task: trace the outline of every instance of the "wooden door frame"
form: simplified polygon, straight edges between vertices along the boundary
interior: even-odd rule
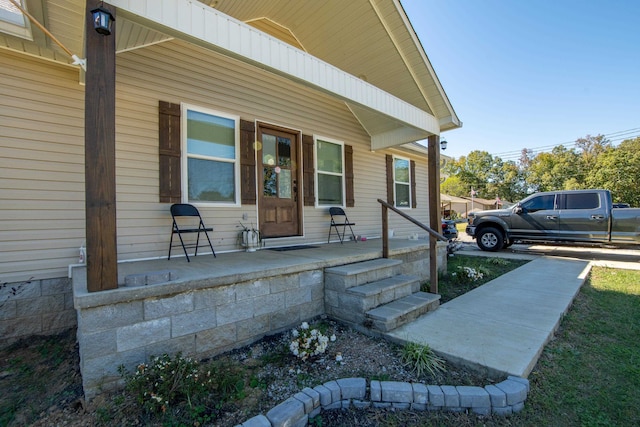
[[[275,237],[266,237],[270,239],[293,237],[299,237],[303,236],[303,210],[304,206],[303,201],[304,196],[302,186],[303,167],[302,158],[302,132],[296,129],[263,121],[256,121],[256,141],[260,141],[260,149],[256,151],[256,184],[257,200],[256,202],[259,226],[262,224],[261,209],[262,194],[264,182],[263,183],[262,159],[259,154],[262,152],[262,133],[264,129],[290,134],[295,137],[296,167],[295,179],[297,183],[296,187],[297,220],[297,233],[291,236]]]

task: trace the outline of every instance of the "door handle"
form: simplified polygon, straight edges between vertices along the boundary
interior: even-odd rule
[[[604,215],[591,215],[591,219],[594,220],[604,220]]]
[[[556,220],[559,218],[555,215],[548,215],[547,214],[546,219],[551,220]]]

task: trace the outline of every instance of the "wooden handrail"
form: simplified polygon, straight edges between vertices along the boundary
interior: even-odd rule
[[[442,241],[448,241],[449,239],[437,232],[432,229],[428,226],[420,222],[398,209],[392,205],[380,199],[376,199],[382,206],[383,216],[382,220],[383,228],[383,253],[386,246],[387,250],[387,255],[382,254],[386,259],[388,256],[388,230],[387,209],[390,209],[396,213],[429,233],[431,237],[435,238]]]
[[[430,293],[438,294],[437,258],[436,249],[436,240],[447,241],[449,240],[444,236],[399,210],[392,205],[380,199],[376,199],[382,206],[382,222],[383,258],[389,258],[389,250],[388,209],[390,209],[409,221],[428,232],[430,237],[429,241],[430,243]]]

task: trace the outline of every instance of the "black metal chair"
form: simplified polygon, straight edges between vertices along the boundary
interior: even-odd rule
[[[170,259],[172,247],[179,245],[173,243],[173,238],[174,234],[178,235],[183,250],[188,262],[191,262],[186,248],[195,248],[195,252],[193,256],[197,256],[198,247],[206,244],[200,245],[200,234],[203,233],[206,238],[215,258],[216,256],[208,232],[213,230],[213,228],[205,226],[198,210],[195,206],[188,204],[173,204],[170,209],[173,221],[168,260]],[[196,243],[185,243],[182,234],[189,234],[192,233],[197,233]],[[181,217],[188,217],[183,220],[175,220]],[[196,227],[196,218],[198,222]]]
[[[346,228],[349,227],[353,241],[357,241],[356,237],[353,231],[352,226],[357,224],[350,222],[345,212],[342,208],[338,207],[332,207],[328,210],[331,217],[330,227],[328,239],[329,244],[333,228],[335,230],[341,243],[343,243],[345,236],[346,232]],[[339,227],[342,227],[342,233],[340,233]]]

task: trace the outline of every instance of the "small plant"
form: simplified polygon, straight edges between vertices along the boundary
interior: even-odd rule
[[[252,375],[249,381],[249,386],[253,388],[259,388],[263,390],[266,390],[268,386],[268,381],[263,378],[259,377],[254,374],[255,375]]]
[[[173,359],[167,354],[152,358],[149,364],[140,363],[134,373],[129,373],[122,365],[118,370],[125,380],[125,388],[127,392],[131,393],[141,407],[148,412],[155,415],[164,414],[169,408],[186,401],[190,408],[194,408],[194,401],[206,396],[212,383],[210,371],[204,374],[200,372],[197,362],[183,357],[179,352]]]
[[[405,365],[412,368],[412,372],[414,372],[419,376],[424,373],[428,373],[433,376],[439,372],[443,372],[446,370],[445,361],[434,353],[430,347],[426,344],[422,344],[409,342],[402,347],[400,358]]]
[[[315,427],[322,427],[323,425],[323,420],[321,416],[322,415],[316,415],[318,416],[309,419],[309,425]]]
[[[391,380],[391,376],[387,373],[378,373],[380,374],[371,375],[370,379],[372,380],[383,381],[389,381]]]
[[[290,351],[297,357],[304,361],[311,357],[324,353],[328,345],[329,341],[335,341],[336,338],[334,334],[330,338],[323,334],[317,329],[311,329],[307,322],[303,322],[298,329],[293,329],[291,333],[293,338],[289,346]]]
[[[263,364],[272,364],[276,366],[283,366],[287,365],[288,361],[289,352],[286,346],[281,346],[274,350],[261,356],[260,355],[260,359]]]
[[[246,373],[242,366],[240,366],[228,361],[223,360],[212,363],[212,367],[215,372],[214,388],[221,401],[240,400],[246,396],[245,385],[245,379]]]
[[[496,258],[498,257],[494,258],[488,258],[486,259],[487,263],[498,266],[505,266],[509,265],[510,262],[508,260],[501,258]]]
[[[458,266],[455,272],[452,273],[452,276],[456,282],[460,283],[468,281],[474,282],[483,279],[486,272],[479,268],[477,269],[471,267],[463,266]]]

